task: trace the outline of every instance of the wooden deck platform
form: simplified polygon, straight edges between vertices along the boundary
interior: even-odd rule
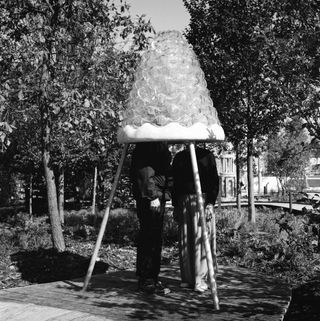
[[[217,279],[220,307],[219,311],[214,310],[210,290],[204,294],[198,294],[189,289],[183,289],[179,287],[179,275],[177,266],[163,268],[161,278],[173,291],[166,296],[150,295],[142,294],[136,291],[136,279],[133,271],[121,271],[92,276],[90,288],[83,296],[81,292],[83,280],[64,281],[0,290],[0,321],[72,321],[90,321],[107,320],[111,321],[144,320],[212,320],[221,321],[253,320],[274,321],[282,320],[291,299],[291,291],[289,287],[270,276],[261,275],[244,268],[220,266]]]

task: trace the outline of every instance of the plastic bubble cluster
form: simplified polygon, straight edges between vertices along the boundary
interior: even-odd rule
[[[198,122],[202,123],[206,125],[219,124],[218,116],[209,94],[203,72],[195,54],[191,47],[179,31],[166,31],[158,34],[149,47],[142,55],[140,64],[136,71],[134,84],[129,96],[127,107],[122,116],[122,126],[129,125],[138,127],[145,123],[150,123],[157,126],[164,126],[172,122],[177,122],[181,125],[188,127]]]

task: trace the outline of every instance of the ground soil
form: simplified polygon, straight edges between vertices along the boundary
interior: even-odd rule
[[[53,249],[39,249],[34,251],[11,248],[9,252],[3,251],[0,243],[0,289],[22,286],[37,283],[44,283],[62,280],[72,279],[85,276],[88,268],[95,244],[96,242],[70,238],[66,240],[67,251],[60,253]],[[102,244],[99,251],[93,274],[123,270],[132,270],[135,268],[136,250],[135,246],[123,246],[112,244]],[[172,247],[165,247],[163,250],[163,264],[168,264],[173,261],[177,261],[178,255],[176,248]]]

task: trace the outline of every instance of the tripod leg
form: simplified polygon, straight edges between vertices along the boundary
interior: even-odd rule
[[[125,144],[117,170],[111,191],[109,197],[108,202],[102,222],[94,250],[89,266],[83,287],[82,292],[86,291],[88,285],[90,281],[94,267],[96,261],[103,237],[107,223],[110,211],[111,206],[118,183],[123,165],[125,157],[127,152],[128,146],[128,144]]]
[[[202,229],[202,235],[205,248],[209,276],[210,286],[211,291],[213,298],[214,308],[219,311],[219,302],[217,294],[217,289],[215,277],[215,273],[213,263],[212,255],[207,230],[205,218],[204,203],[202,195],[200,180],[197,162],[195,148],[195,142],[191,142],[189,148],[190,146],[190,153],[192,164],[194,178],[195,184],[198,203],[198,208],[200,216],[200,221]]]
[[[212,227],[213,231],[212,250],[213,260],[215,272],[216,275],[218,272],[217,254],[216,237],[216,218],[214,210],[213,209],[212,216]]]

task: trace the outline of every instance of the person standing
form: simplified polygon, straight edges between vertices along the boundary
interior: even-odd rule
[[[202,240],[202,228],[200,222],[194,178],[190,154],[189,150],[185,149],[177,153],[173,160],[172,169],[173,182],[172,201],[174,208],[174,215],[179,227],[179,245],[180,267],[182,287],[190,287],[199,292],[203,292],[208,289],[207,279],[208,275],[208,269],[204,244]],[[199,174],[204,201],[208,234],[212,244],[213,229],[212,220],[213,207],[216,201],[219,190],[219,178],[217,170],[215,158],[212,152],[204,148],[196,147],[196,155],[198,166]]]
[[[138,290],[149,293],[167,294],[171,291],[162,285],[159,278],[161,260],[162,242],[163,223],[165,208],[165,202],[171,199],[171,195],[169,187],[169,179],[171,155],[166,142],[144,142],[137,143],[132,155],[130,174],[133,195],[136,201],[137,213],[139,224],[139,232],[137,246],[136,274],[138,278]]]

